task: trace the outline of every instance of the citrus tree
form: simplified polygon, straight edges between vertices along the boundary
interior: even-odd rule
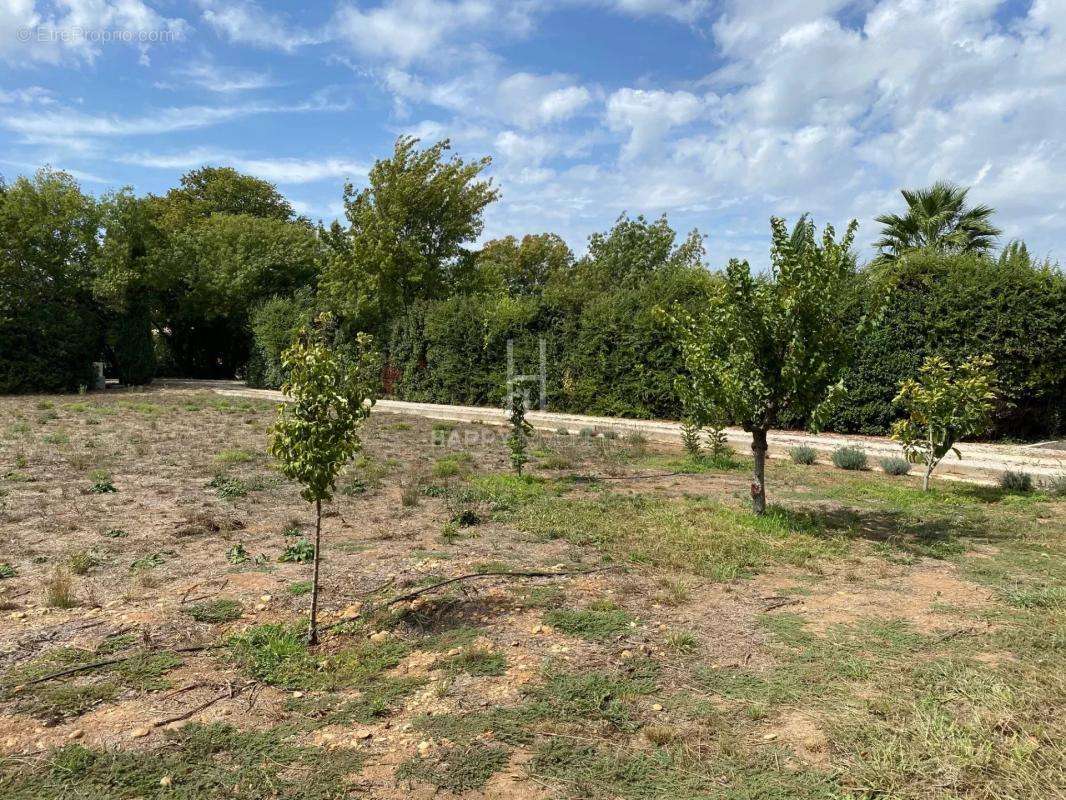
[[[322,502],[331,500],[339,472],[361,447],[358,430],[370,413],[374,400],[375,361],[369,346],[369,337],[359,335],[353,355],[331,348],[326,342],[326,332],[331,320],[324,314],[318,318],[315,325],[300,331],[291,347],[283,353],[282,362],[289,378],[281,389],[292,401],[280,407],[278,418],[272,429],[271,453],[279,460],[283,474],[302,485],[301,497],[315,505],[316,516],[311,607],[308,634],[308,644],[317,644],[317,616],[319,584]]]
[[[893,424],[891,437],[901,443],[909,461],[924,464],[923,489],[928,491],[931,474],[939,462],[951,451],[961,460],[961,455],[955,445],[961,438],[982,434],[990,427],[996,394],[991,356],[985,355],[971,358],[956,366],[939,356],[926,358],[917,377],[903,381],[895,401],[907,415]]]
[[[841,241],[836,241],[833,226],[826,226],[819,240],[813,224],[805,215],[789,233],[782,219],[772,218],[771,267],[766,274],[754,274],[746,261],[731,260],[722,281],[712,288],[706,309],[698,317],[679,310],[665,316],[677,334],[685,372],[675,382],[687,413],[696,420],[723,420],[738,424],[751,433],[754,465],[751,493],[754,513],[763,514],[766,508],[765,467],[768,431],[791,419],[806,419],[817,430],[843,391],[842,377],[856,342],[869,322],[859,312],[852,243],[857,225],[853,220]]]

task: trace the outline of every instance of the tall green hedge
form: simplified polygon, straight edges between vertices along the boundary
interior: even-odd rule
[[[848,396],[830,423],[833,430],[883,435],[899,412],[892,402],[901,381],[914,375],[926,355],[938,354],[954,360],[983,353],[992,354],[1003,399],[996,412],[992,437],[1041,438],[1066,432],[1066,279],[1059,269],[1031,263],[1026,259],[996,261],[984,256],[913,255],[895,265],[868,269],[864,275],[873,293],[882,288],[890,292],[880,328],[865,341],[847,378]]]

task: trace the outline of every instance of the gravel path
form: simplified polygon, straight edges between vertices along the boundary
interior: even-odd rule
[[[996,479],[1005,469],[1029,472],[1037,481],[1066,474],[1066,450],[1062,449],[1062,443],[1049,442],[1032,445],[973,443],[959,444],[962,460],[949,456],[937,467],[937,474],[948,474],[966,480],[985,482]],[[679,445],[681,424],[673,421],[628,419],[550,412],[530,412],[526,417],[536,429],[550,431],[566,428],[572,435],[589,428],[599,431],[616,430],[621,436],[637,430],[651,441]],[[832,434],[814,434],[792,431],[775,431],[768,435],[769,456],[784,459],[792,447],[806,444],[825,456],[841,446],[859,446],[867,452],[874,466],[884,456],[901,454],[899,446],[887,438]],[[387,400],[379,400],[375,407],[378,412],[409,414],[435,419],[501,425],[507,424],[507,411],[498,408],[448,405]],[[280,391],[249,388],[238,381],[160,379],[152,385],[163,388],[210,390],[222,395],[282,401],[284,397]],[[738,428],[728,428],[726,432],[731,445],[743,453],[750,445],[750,435]]]

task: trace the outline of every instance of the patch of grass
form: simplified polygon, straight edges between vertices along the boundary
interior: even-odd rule
[[[432,471],[433,477],[440,479],[455,477],[467,474],[471,471],[473,464],[473,459],[469,452],[463,451],[456,453],[450,454],[436,460]]]
[[[303,625],[264,624],[229,638],[227,643],[231,657],[252,676],[266,683],[288,689],[327,691],[365,686],[383,672],[396,666],[409,651],[409,645],[397,638],[378,643],[365,642],[326,655],[310,654],[306,644],[306,630]]]
[[[94,481],[90,486],[88,492],[95,494],[100,494],[115,493],[118,491],[114,484],[110,478],[102,478]]]
[[[125,538],[129,535],[127,531],[120,529],[115,528],[105,531],[103,535],[108,538]]]
[[[246,480],[240,477],[219,473],[208,484],[209,488],[214,488],[221,499],[231,500],[245,497],[248,493],[266,488],[266,483],[261,477],[254,477]]]
[[[313,588],[311,580],[303,580],[291,583],[287,588],[288,593],[297,597],[306,595],[311,593]]]
[[[592,640],[613,638],[629,631],[634,621],[629,614],[609,603],[602,603],[583,610],[558,609],[549,611],[544,616],[545,622],[562,633]]]
[[[696,652],[699,648],[699,640],[692,632],[683,630],[670,632],[666,638],[666,644],[669,649],[681,655],[688,655]]]
[[[507,664],[507,658],[501,653],[484,647],[471,647],[464,650],[458,654],[445,660],[441,665],[450,674],[465,673],[476,677],[495,676],[501,676],[506,672]]]
[[[233,621],[240,618],[243,613],[243,607],[240,602],[232,598],[219,598],[214,600],[202,602],[188,607],[185,612],[197,622],[216,624]]]
[[[350,496],[360,495],[372,490],[381,488],[384,478],[388,476],[391,471],[393,464],[380,461],[369,454],[364,453],[358,456],[348,467],[340,483],[340,492],[345,495]]]
[[[478,744],[448,748],[437,757],[412,759],[402,763],[396,771],[397,780],[418,780],[429,784],[439,789],[457,793],[480,789],[490,777],[506,765],[508,758],[507,750]]]
[[[292,698],[286,703],[286,708],[314,722],[314,726],[335,725],[370,724],[394,714],[402,704],[403,700],[426,683],[425,678],[408,677],[404,678],[379,678],[365,685],[355,700],[333,693],[310,697]]]
[[[815,558],[842,554],[846,547],[845,539],[830,537],[816,518],[772,507],[760,518],[744,510],[703,500],[673,499],[605,494],[595,499],[572,499],[541,496],[516,509],[509,520],[529,533],[549,539],[564,539],[576,545],[598,547],[616,561],[639,563],[719,580],[750,576],[775,563],[803,566]]]
[[[226,465],[247,463],[257,459],[257,454],[243,449],[224,449],[215,455],[215,462]]]
[[[349,776],[359,770],[362,757],[345,749],[327,751],[291,743],[291,731],[282,728],[264,731],[241,731],[229,725],[193,723],[176,732],[168,732],[166,744],[150,750],[125,751],[116,749],[94,750],[76,744],[57,749],[41,762],[4,763],[0,768],[0,783],[6,800],[64,800],[73,796],[85,800],[116,800],[120,798],[172,798],[176,800],[204,800],[224,797],[233,800],[259,800],[270,797],[292,800],[339,800],[350,795]]]
[[[548,670],[544,683],[529,689],[530,711],[541,717],[574,720],[601,720],[621,731],[633,731],[638,727],[633,714],[632,703],[635,698],[653,693],[657,687],[657,671],[652,661],[633,665],[629,674],[620,673],[612,674],[600,672],[588,673]]]

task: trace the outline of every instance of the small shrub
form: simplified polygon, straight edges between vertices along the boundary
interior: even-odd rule
[[[0,562],[0,579],[6,579],[16,577],[18,573],[14,566],[7,562]]]
[[[632,431],[627,435],[626,440],[631,452],[634,457],[642,457],[647,453],[649,441],[647,437],[639,431]]]
[[[57,566],[46,582],[45,587],[47,605],[54,608],[72,608],[77,604],[72,576],[68,570]]]
[[[405,479],[400,478],[400,485],[401,491],[400,495],[401,505],[406,508],[416,507],[419,502],[422,483],[422,476],[417,474],[413,474]]]
[[[586,439],[593,438],[596,434],[595,428],[589,427],[582,427],[579,432],[579,436]]]
[[[813,448],[805,445],[801,445],[791,449],[789,452],[793,463],[800,465],[811,465],[815,463],[817,458],[817,451]]]
[[[75,575],[84,575],[88,573],[90,569],[98,564],[98,560],[88,551],[78,551],[71,554],[69,558],[69,569]]]
[[[116,493],[117,489],[110,479],[105,479],[101,480],[98,480],[92,483],[89,489],[89,493],[99,494],[112,493]]]
[[[306,563],[311,562],[314,558],[314,547],[308,539],[302,538],[296,542],[289,545],[283,552],[279,559],[280,562],[294,563]]]
[[[901,476],[909,474],[913,465],[904,458],[898,457],[887,457],[880,460],[880,465],[883,471],[887,474],[895,476]]]
[[[868,468],[867,457],[865,451],[858,447],[852,446],[846,446],[837,449],[832,455],[832,461],[835,466],[841,469],[852,471],[860,471]]]
[[[186,613],[198,622],[214,624],[230,622],[240,618],[243,613],[243,606],[237,600],[230,598],[221,598],[193,605],[186,609]]]
[[[124,538],[128,536],[128,532],[122,529],[116,529],[110,529],[103,534],[105,537],[112,538]]]
[[[681,438],[683,447],[688,456],[694,461],[702,458],[703,452],[703,448],[701,439],[702,427],[693,422],[689,421],[684,421],[681,426]]]
[[[560,427],[555,430],[556,435],[563,436],[569,436],[570,432],[568,428]]]
[[[228,562],[235,565],[245,563],[251,560],[251,557],[241,541],[232,546],[227,550],[225,555]]]
[[[470,470],[473,460],[471,456],[468,452],[460,452],[440,458],[435,462],[433,470],[433,476],[437,478],[448,478],[458,476],[466,473]]]
[[[1020,471],[1007,470],[1000,475],[999,483],[1001,488],[1009,492],[1026,493],[1030,493],[1033,488],[1033,482],[1032,477],[1028,472]]]
[[[1041,488],[1050,495],[1058,497],[1066,496],[1066,475],[1059,475],[1053,477],[1042,483]]]

